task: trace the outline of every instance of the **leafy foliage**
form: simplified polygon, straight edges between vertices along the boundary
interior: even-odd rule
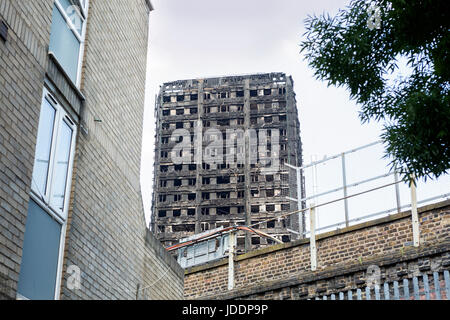
[[[374,0],[370,1],[354,0],[346,9],[342,10],[334,17],[326,15],[308,17],[305,22],[307,31],[301,44],[301,51],[305,53],[305,58],[314,70],[316,78],[327,81],[329,85],[346,87],[350,92],[350,96],[361,106],[360,117],[363,123],[372,120],[384,122],[382,138],[386,146],[386,156],[392,158],[392,165],[406,177],[413,173],[416,177],[435,178],[447,173],[450,168],[450,105],[449,100],[450,82],[450,62],[448,50],[450,43],[450,2],[443,0]],[[397,62],[406,57],[410,71],[409,76],[396,78],[394,82],[390,77],[398,70]],[[373,21],[374,7],[379,8],[380,28],[370,28],[368,21]]]

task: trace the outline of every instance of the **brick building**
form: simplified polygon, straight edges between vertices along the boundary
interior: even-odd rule
[[[152,227],[158,238],[167,246],[175,244],[179,239],[209,230],[236,225],[251,225],[285,211],[296,209],[297,204],[291,203],[286,197],[296,197],[297,178],[295,170],[289,169],[285,164],[300,166],[302,162],[302,153],[298,115],[292,78],[282,73],[259,74],[178,81],[163,84],[155,106],[156,129],[155,171],[152,219]],[[292,236],[286,229],[299,230],[303,218],[294,217],[286,221],[273,221],[259,225],[259,229],[285,242],[290,241]],[[239,250],[248,250],[274,243],[272,239],[249,234],[237,236],[237,245]]]
[[[157,299],[182,298],[184,273],[145,226],[139,179],[149,13],[153,8],[148,0],[113,1],[57,0],[30,1],[0,0],[0,299]]]

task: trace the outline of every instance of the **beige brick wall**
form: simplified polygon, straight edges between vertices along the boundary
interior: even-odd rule
[[[0,0],[0,20],[4,21],[9,27],[7,42],[0,40],[0,299],[15,298],[21,260],[27,210],[28,205],[37,131],[44,79],[47,62],[46,57],[46,47],[49,41],[50,27],[48,18],[51,13],[51,1],[32,1]]]
[[[86,99],[83,114],[83,122],[88,134],[80,133],[77,141],[76,172],[73,181],[72,209],[70,213],[71,221],[67,237],[65,268],[72,264],[80,267],[82,274],[81,290],[70,291],[66,286],[66,280],[62,284],[62,299],[132,299],[139,298],[166,299],[181,298],[183,285],[182,272],[170,256],[160,250],[160,243],[145,241],[147,233],[144,216],[139,179],[145,86],[148,27],[147,5],[144,0],[115,1],[91,1],[83,69],[82,91]],[[101,118],[101,122],[93,121]]]
[[[48,56],[53,0],[28,1],[0,0],[0,18],[10,26],[7,42],[0,40],[0,251],[0,299],[15,299],[20,268],[39,116],[44,82],[65,107],[75,122],[82,121],[84,130],[80,126],[78,132],[68,225],[65,246],[63,280],[61,284],[61,299],[166,299],[183,298],[183,271],[153,236],[146,230],[139,179],[142,127],[144,102],[148,29],[148,9],[146,0],[91,0],[81,90],[86,99],[83,108],[80,97]],[[68,290],[65,271],[68,265],[77,265],[81,270],[81,290]],[[102,119],[101,124],[93,119]]]
[[[185,280],[185,298],[241,297],[252,291],[258,292],[258,297],[262,298],[266,295],[273,297],[268,288],[275,286],[288,287],[299,279],[308,279],[309,283],[300,288],[310,295],[314,295],[316,287],[327,286],[327,281],[317,281],[321,273],[328,274],[328,278],[338,278],[340,274],[346,287],[354,284],[355,276],[352,268],[356,266],[360,269],[377,260],[382,261],[387,260],[394,265],[393,270],[400,267],[395,265],[406,255],[412,262],[413,268],[419,267],[420,262],[416,255],[426,260],[437,259],[437,267],[441,268],[450,266],[450,226],[449,222],[450,214],[450,200],[439,205],[420,208],[420,248],[412,248],[412,230],[410,212],[406,212],[337,231],[319,235],[317,243],[318,266],[316,272],[310,272],[310,251],[308,239],[274,246],[237,257],[235,265],[235,292],[227,292],[227,259],[206,265],[191,268],[186,271]],[[282,294],[282,289],[278,288],[278,295]],[[299,286],[294,289],[299,290]]]

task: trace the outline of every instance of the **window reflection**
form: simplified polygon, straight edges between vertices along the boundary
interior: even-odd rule
[[[65,121],[62,121],[62,125],[60,129],[57,145],[55,152],[55,162],[53,172],[53,183],[51,191],[51,196],[50,205],[54,208],[63,212],[64,208],[65,192],[67,179],[71,147],[72,137],[72,130]]]
[[[45,98],[41,110],[35,155],[34,167],[32,181],[32,188],[42,197],[46,194],[47,188],[47,181],[52,140],[56,111],[50,103]]]

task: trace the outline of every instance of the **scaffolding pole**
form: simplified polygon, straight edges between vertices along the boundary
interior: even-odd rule
[[[305,232],[303,222],[303,213],[304,212],[298,211],[302,209],[302,188],[301,169],[303,168],[293,166],[289,164],[284,164],[288,167],[292,169],[296,170],[297,192],[297,197],[296,199],[288,197],[287,196],[288,200],[295,201],[297,202],[298,218],[298,231],[301,239],[302,238],[303,238]]]
[[[311,269],[312,271],[316,271],[317,267],[317,257],[316,238],[316,234],[315,230],[316,226],[316,222],[315,209],[314,204],[311,204],[310,211],[310,249]]]
[[[411,203],[412,226],[413,232],[413,239],[414,247],[419,247],[420,243],[420,238],[419,221],[417,207],[417,206],[416,183],[414,175],[411,175],[410,177]]]
[[[229,252],[228,257],[229,255],[228,264],[228,290],[233,290],[234,288],[234,259],[235,251],[236,235],[236,231],[235,233],[234,231],[230,233],[229,240]]]

